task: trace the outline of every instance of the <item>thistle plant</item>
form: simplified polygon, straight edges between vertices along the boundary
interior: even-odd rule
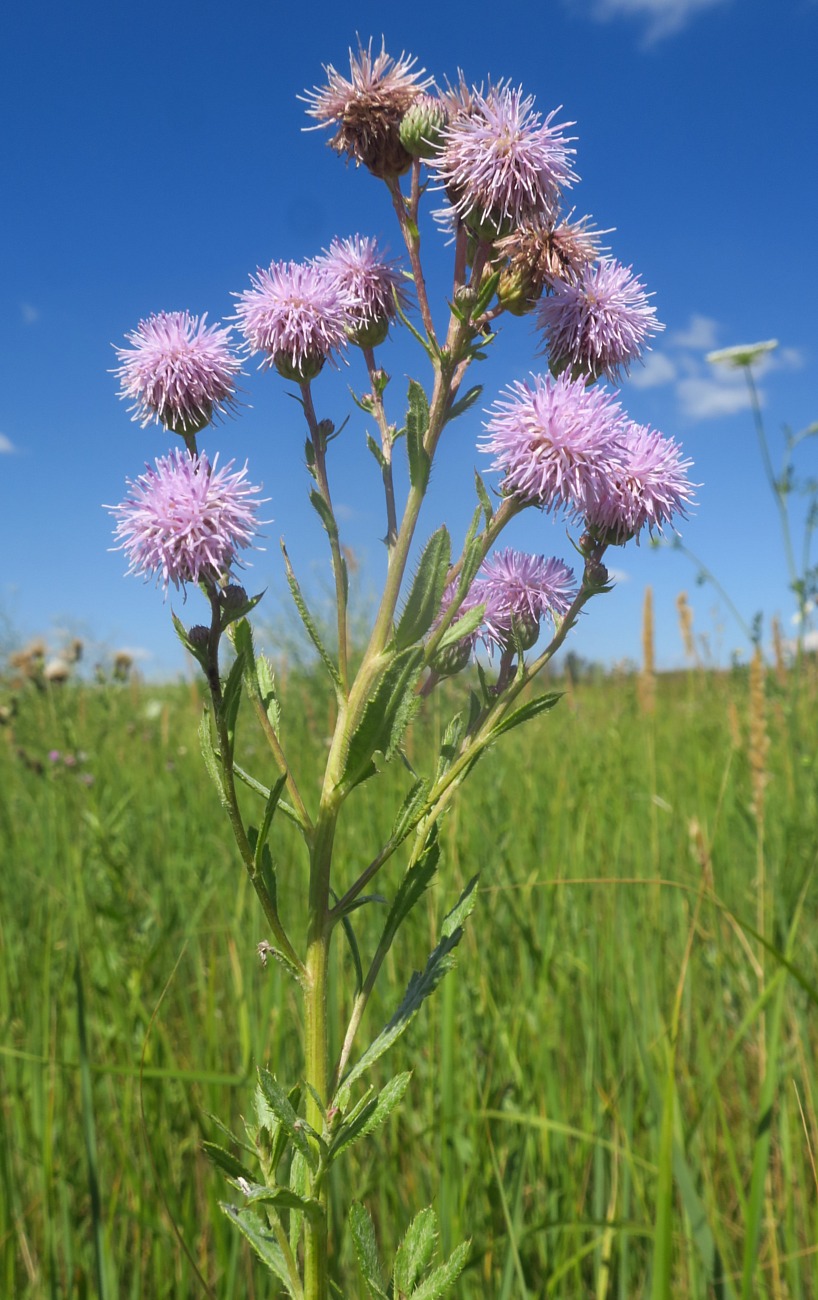
[[[370,44],[351,53],[349,78],[326,66],[326,84],[307,93],[308,112],[336,150],[387,187],[407,261],[389,260],[368,234],[337,239],[307,263],[274,261],[237,294],[232,326],[207,330],[188,314],[162,314],[140,324],[119,354],[121,390],[141,423],[155,419],[184,441],[132,483],[113,515],[130,571],[178,588],[198,585],[205,601],[202,622],[189,627],[173,616],[176,632],[203,672],[210,698],[199,729],[204,759],[265,921],[260,957],[296,986],[303,1006],[303,1068],[298,1078],[278,1079],[259,1061],[254,1117],[233,1147],[207,1146],[235,1194],[222,1208],[278,1280],[271,1291],[302,1300],[361,1293],[358,1282],[338,1276],[339,1244],[328,1240],[328,1174],[349,1148],[385,1122],[411,1086],[408,1072],[377,1088],[366,1079],[450,969],[477,893],[474,877],[441,923],[439,940],[384,1027],[370,1026],[366,1014],[379,974],[406,920],[441,870],[440,824],[476,762],[510,729],[531,723],[558,703],[556,692],[531,690],[591,600],[611,590],[604,553],[683,518],[693,498],[688,462],[672,439],[633,423],[601,379],[628,371],[660,326],[637,277],[601,255],[596,231],[564,209],[564,191],[578,182],[566,129],[507,84],[437,88],[405,54],[396,60]],[[249,596],[235,573],[261,525],[265,499],[243,469],[220,465],[197,445],[220,413],[234,410],[242,355],[294,385],[306,427],[307,497],[326,533],[335,594],[335,640],[324,639],[282,543],[283,565],[295,605],[335,694],[337,717],[320,781],[293,766],[271,659],[257,645],[249,617],[262,596]],[[378,435],[365,434],[384,501],[386,577],[365,646],[350,645],[350,578],[332,493],[332,460],[344,452],[333,418],[318,412],[325,364],[359,367],[357,405]],[[445,522],[420,526],[435,456],[451,422],[476,408],[482,388],[465,380],[490,347],[503,317],[528,314],[541,330],[534,350],[548,353],[550,369],[509,385],[488,408],[480,446],[496,479],[490,488],[477,473],[475,510],[465,537],[453,539]],[[354,1200],[346,1218],[366,1291],[371,1297],[430,1299],[450,1292],[468,1259],[468,1242],[437,1261],[435,1212],[420,1208],[386,1272],[366,1207]],[[393,762],[406,777],[388,836],[366,863],[339,861],[334,849],[340,819],[356,819],[356,792]],[[301,933],[279,903],[272,845],[282,816],[295,826],[303,843],[306,925]],[[532,509],[564,519],[578,574],[560,557],[522,553],[510,544],[515,517]],[[435,313],[422,255],[421,232],[427,201],[440,202],[434,214],[452,239],[451,275]],[[433,695],[438,708],[451,710],[434,768],[416,772],[405,753],[408,730]],[[398,329],[415,339],[422,378],[409,379],[407,401],[392,400],[393,380],[379,350]],[[241,762],[237,721],[254,715],[269,751],[266,766],[251,773]],[[342,937],[353,955],[351,985],[329,993],[331,944]],[[364,951],[355,930],[362,907],[380,915],[380,938]],[[409,484],[401,494],[393,471],[397,454],[405,457]],[[337,1006],[344,1021],[330,1034],[328,1006]]]

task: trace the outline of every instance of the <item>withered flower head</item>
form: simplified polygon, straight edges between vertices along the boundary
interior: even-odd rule
[[[502,272],[498,295],[504,306],[516,314],[524,314],[540,297],[545,288],[552,288],[555,282],[577,280],[586,268],[594,264],[602,251],[600,236],[611,232],[593,230],[588,216],[571,223],[570,217],[555,224],[538,224],[521,227],[496,242],[496,251],[501,257],[508,258],[508,263]]]
[[[402,53],[397,61],[387,54],[383,42],[380,53],[373,58],[371,38],[366,48],[359,44],[357,55],[350,50],[350,78],[343,77],[331,64],[324,66],[328,84],[307,92],[303,98],[309,103],[308,115],[316,118],[319,126],[334,126],[336,132],[330,143],[337,152],[363,164],[378,178],[391,179],[404,173],[412,163],[412,157],[400,141],[399,130],[402,117],[419,96],[433,84],[430,78],[419,82],[424,70],[413,71],[416,60]]]

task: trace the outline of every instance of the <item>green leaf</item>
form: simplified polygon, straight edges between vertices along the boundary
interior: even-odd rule
[[[381,1091],[376,1098],[371,1098],[355,1117],[342,1124],[331,1145],[328,1159],[333,1160],[358,1139],[371,1133],[383,1124],[402,1099],[411,1077],[411,1072],[407,1071],[395,1076]]]
[[[564,693],[558,692],[538,696],[528,702],[502,719],[492,731],[492,737],[497,737],[528,721],[542,713],[548,711],[555,706]]]
[[[279,705],[272,666],[265,655],[261,654],[255,660],[255,678],[260,697],[269,721],[274,730],[278,731],[280,724],[280,705]]]
[[[435,648],[436,653],[456,643],[477,629],[483,621],[486,607],[484,603],[473,607],[461,616],[457,616],[442,635]]]
[[[318,490],[313,489],[310,493],[310,502],[321,520],[323,526],[329,537],[336,541],[338,537],[338,527],[331,508]]]
[[[454,1250],[447,1261],[436,1269],[416,1290],[411,1293],[411,1300],[438,1300],[451,1289],[467,1263],[471,1244],[468,1240]]]
[[[264,1068],[260,1068],[258,1072],[259,1083],[265,1100],[282,1128],[314,1172],[317,1168],[318,1162],[317,1154],[307,1135],[311,1131],[305,1121],[299,1118],[286,1092],[270,1072]]]
[[[323,1212],[320,1202],[312,1198],[296,1193],[290,1188],[282,1186],[268,1187],[247,1181],[240,1188],[248,1204],[269,1204],[278,1209],[297,1211],[313,1220],[320,1218]]]
[[[467,732],[467,722],[465,714],[461,712],[453,717],[446,728],[440,748],[435,783],[439,782],[452,765],[459,753],[461,744]]]
[[[383,753],[387,761],[393,756],[408,723],[418,704],[413,690],[421,670],[423,659],[422,647],[414,646],[391,657],[364,710],[359,723],[349,742],[340,784],[347,789],[351,789],[368,775],[371,761],[376,752]]]
[[[309,1173],[307,1164],[302,1155],[296,1150],[293,1156],[290,1168],[290,1190],[299,1197],[306,1198],[309,1185]],[[289,1230],[289,1241],[293,1255],[297,1256],[299,1239],[304,1216],[297,1210],[293,1210],[290,1215]]]
[[[417,1214],[410,1225],[397,1251],[393,1273],[394,1288],[396,1292],[409,1295],[431,1262],[437,1242],[438,1230],[437,1216],[431,1207],[427,1207]]]
[[[403,650],[421,639],[428,630],[439,612],[447,575],[451,560],[451,544],[449,534],[445,526],[441,526],[428,541],[421,556],[415,578],[395,630],[395,645],[398,650]]]
[[[371,434],[367,433],[366,438],[366,444],[369,450],[379,465],[382,470],[386,469],[388,463],[384,455],[381,447],[372,436]]]
[[[282,1249],[273,1233],[255,1212],[249,1209],[241,1209],[229,1204],[220,1202],[220,1207],[248,1241],[260,1259],[282,1282],[292,1300],[299,1300],[300,1292],[300,1285],[297,1278],[291,1278],[286,1258]]]
[[[396,816],[390,836],[390,841],[395,844],[400,843],[414,828],[424,809],[429,788],[429,781],[424,778],[418,778],[411,787]]]
[[[463,397],[453,403],[449,410],[447,417],[447,421],[452,421],[470,409],[479,399],[483,391],[483,385],[475,385],[466,392]]]
[[[242,654],[238,653],[222,689],[222,707],[229,741],[231,758],[235,740],[235,731],[242,690],[244,666],[244,659]]]
[[[258,1125],[259,1129],[266,1129],[270,1136],[270,1148],[269,1167],[266,1177],[274,1175],[286,1148],[289,1137],[289,1130],[281,1121],[276,1110],[272,1107],[260,1081],[255,1091],[255,1106]],[[297,1084],[286,1094],[286,1099],[292,1114],[297,1114],[297,1109],[300,1103],[302,1091],[301,1086]]]
[[[222,804],[226,809],[229,805],[224,786],[222,768],[213,745],[210,721],[210,713],[207,707],[204,708],[198,731],[201,750],[207,772],[216,786]]]
[[[215,1166],[232,1179],[244,1178],[248,1183],[252,1181],[253,1175],[245,1165],[230,1152],[217,1144],[207,1141],[202,1141],[202,1149]]]
[[[415,971],[410,979],[404,998],[389,1023],[371,1044],[346,1077],[344,1087],[348,1089],[352,1082],[359,1077],[378,1059],[382,1056],[405,1031],[425,1000],[435,989],[441,980],[454,964],[453,952],[463,935],[462,924],[475,904],[472,897],[477,881],[476,875],[468,884],[456,906],[445,919],[442,927],[443,937],[429,957],[423,972]]]
[[[407,451],[409,463],[410,482],[413,487],[424,492],[428,482],[431,461],[423,445],[429,422],[429,409],[428,400],[422,386],[414,380],[409,380],[408,409],[406,423]]]
[[[475,484],[477,495],[481,505],[486,525],[490,523],[494,513],[493,506],[483,479],[477,470],[475,470]]]
[[[266,845],[273,818],[279,803],[281,793],[286,783],[286,775],[281,775],[275,782],[271,788],[267,799],[263,821],[253,846],[254,852],[254,864],[257,870],[261,867],[263,852]]]
[[[281,547],[284,559],[288,584],[295,604],[305,628],[320,656],[334,684],[339,695],[343,694],[342,682],[336,665],[325,648],[302,594],[291,564],[285,547],[282,542]]]
[[[372,1300],[389,1300],[384,1287],[373,1224],[368,1212],[360,1202],[353,1202],[348,1219],[358,1264],[369,1294]]]

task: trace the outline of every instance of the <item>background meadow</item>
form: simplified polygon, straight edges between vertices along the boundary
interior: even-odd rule
[[[409,965],[422,966],[442,916],[477,869],[480,898],[453,972],[395,1049],[387,1068],[413,1070],[409,1105],[353,1152],[350,1174],[373,1213],[386,1255],[418,1206],[435,1203],[444,1249],[471,1234],[473,1254],[456,1293],[462,1297],[769,1297],[802,1300],[818,1295],[816,840],[818,781],[814,728],[818,667],[686,672],[657,677],[643,672],[554,680],[566,695],[547,717],[502,739],[490,763],[480,764],[443,828],[444,862],[424,917],[403,931],[367,1023],[374,1034],[401,998]],[[230,1191],[201,1149],[203,1140],[226,1142],[211,1114],[238,1128],[251,1102],[256,1061],[289,1079],[299,1075],[298,1044],[285,1029],[297,1005],[275,969],[262,969],[254,948],[262,936],[246,883],[204,779],[195,736],[202,700],[197,684],[160,687],[133,682],[6,690],[0,762],[0,1001],[4,1019],[0,1060],[0,1294],[18,1297],[186,1297],[198,1294],[191,1259],[218,1297],[270,1296],[271,1283],[216,1206]],[[284,669],[280,681],[293,765],[319,760],[332,718],[322,678]],[[409,775],[396,769],[373,790],[363,785],[338,861],[364,862]],[[275,846],[285,918],[299,914],[305,873],[298,844],[281,822]],[[411,736],[409,758],[433,744],[444,713],[426,715]],[[333,1269],[356,1276],[340,1219]],[[654,1290],[660,1252],[671,1251],[671,1290]],[[369,908],[355,914],[359,940],[366,946]],[[348,963],[350,951],[339,941],[334,960]]]

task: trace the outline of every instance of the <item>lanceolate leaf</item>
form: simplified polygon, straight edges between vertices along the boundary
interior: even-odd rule
[[[338,692],[342,694],[343,688],[338,670],[322,641],[302,594],[287,554],[286,549],[282,543],[282,551],[285,563],[288,584],[295,604],[305,628],[309,636],[316,648]]]
[[[445,1263],[436,1268],[422,1284],[411,1293],[411,1300],[438,1300],[450,1291],[465,1266],[467,1262],[470,1250],[470,1242],[465,1242],[456,1248]]]
[[[368,774],[373,754],[381,751],[388,760],[394,754],[406,725],[416,706],[414,686],[422,667],[423,655],[422,647],[414,646],[396,655],[388,665],[366,706],[359,724],[349,743],[341,784],[350,789]]]
[[[360,1138],[369,1134],[382,1125],[402,1099],[411,1077],[411,1072],[404,1072],[395,1077],[384,1087],[376,1098],[371,1098],[360,1112],[351,1120],[341,1126],[330,1148],[329,1159],[334,1160],[343,1151]]]
[[[424,1000],[431,994],[454,963],[453,952],[463,935],[462,925],[474,903],[472,896],[477,880],[475,876],[465,890],[456,906],[445,919],[443,925],[443,936],[429,958],[423,972],[414,972],[409,982],[404,998],[391,1020],[348,1074],[344,1082],[347,1088],[369,1068],[403,1033],[420,1008]]]
[[[297,1150],[299,1150],[314,1171],[317,1167],[317,1154],[307,1136],[307,1124],[298,1117],[285,1090],[268,1070],[263,1068],[258,1071],[259,1083],[265,1099],[279,1123],[289,1136]]]
[[[225,1203],[220,1203],[220,1207],[248,1241],[264,1264],[275,1274],[284,1285],[291,1300],[301,1300],[302,1292],[298,1279],[290,1276],[287,1259],[274,1234],[267,1225],[253,1210],[241,1209]]]
[[[438,652],[461,640],[479,627],[485,614],[485,605],[481,604],[470,609],[462,616],[458,615],[442,635],[435,648]]]
[[[428,780],[424,778],[418,778],[412,786],[397,814],[390,837],[391,841],[396,844],[403,840],[414,827],[422,814],[429,788]]]
[[[210,721],[210,712],[204,708],[199,727],[199,737],[201,749],[206,769],[217,788],[222,805],[228,808],[228,803],[223,782],[223,775],[220,763],[213,745]]]
[[[395,645],[398,650],[403,650],[421,639],[429,629],[439,611],[451,558],[451,543],[447,529],[442,525],[428,541],[421,557],[416,575],[395,631]]]
[[[410,480],[413,487],[423,491],[428,483],[430,460],[424,446],[424,441],[429,422],[429,409],[427,397],[421,385],[414,380],[410,380],[408,398],[409,405],[406,423],[407,451],[409,463]]]
[[[447,419],[450,421],[460,416],[470,409],[477,401],[480,397],[483,391],[483,385],[476,385],[469,389],[462,398],[453,403],[449,410]]]
[[[419,1279],[429,1266],[436,1246],[438,1231],[437,1217],[432,1207],[427,1207],[416,1215],[397,1251],[393,1273],[393,1279],[395,1290],[401,1294],[410,1295]]]
[[[501,720],[493,730],[492,736],[496,737],[500,735],[554,707],[562,696],[562,692],[540,695],[528,702]]]
[[[232,666],[229,674],[224,684],[222,694],[222,707],[230,744],[231,756],[234,744],[236,723],[241,696],[244,666],[244,655],[239,651]]]
[[[384,1287],[373,1224],[368,1212],[360,1202],[353,1202],[349,1214],[349,1223],[359,1267],[372,1300],[388,1300],[387,1293]]]
[[[252,1180],[252,1174],[245,1165],[231,1153],[217,1144],[205,1140],[202,1144],[202,1149],[215,1166],[232,1179],[244,1178],[248,1183]]]
[[[271,664],[264,654],[260,654],[255,661],[255,672],[257,687],[267,716],[274,730],[278,731],[280,724],[280,709],[275,686],[274,676]]]

